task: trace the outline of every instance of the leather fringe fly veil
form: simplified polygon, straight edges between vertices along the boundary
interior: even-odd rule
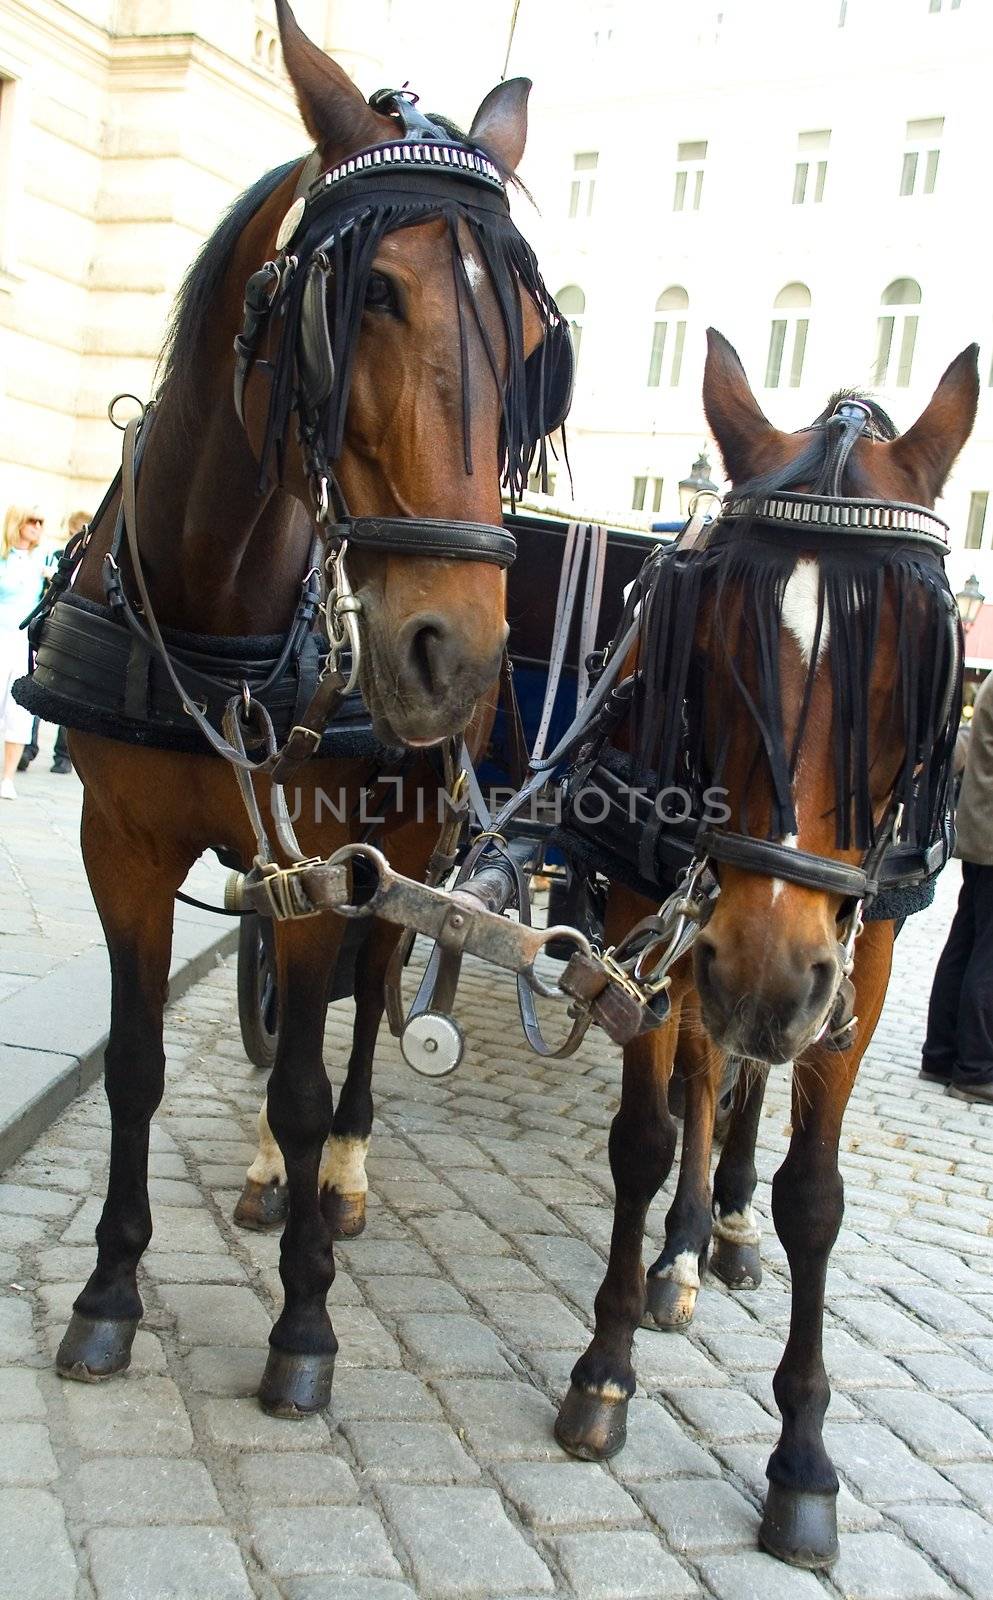
[[[705,789],[721,783],[731,735],[744,717],[755,727],[755,750],[745,794],[764,768],[772,798],[768,837],[776,840],[797,832],[792,787],[820,664],[831,674],[836,847],[868,849],[877,841],[872,802],[872,729],[881,724],[879,700],[869,701],[884,604],[893,608],[895,639],[885,715],[904,731],[904,753],[891,790],[891,806],[904,805],[900,839],[925,849],[945,836],[954,747],[961,704],[961,645],[957,610],[940,559],[930,553],[846,536],[817,548],[818,581],[816,623],[796,732],[789,742],[785,734],[780,669],[784,593],[799,559],[809,559],[810,549],[753,524],[747,529],[716,526],[714,540],[706,549],[661,553],[643,571],[641,653],[634,703],[636,759],[640,778],[659,793],[673,785],[687,787],[701,815]],[[708,640],[705,655],[697,640],[703,622]],[[739,831],[750,832],[744,802]]]
[[[288,426],[298,381],[309,447],[328,464],[338,459],[342,448],[350,387],[368,281],[380,242],[386,234],[440,217],[447,225],[458,319],[462,388],[462,439],[467,472],[472,472],[468,334],[473,319],[502,401],[500,459],[502,480],[514,501],[522,493],[536,455],[544,479],[547,468],[546,435],[562,423],[571,391],[572,335],[542,279],[534,253],[511,219],[506,196],[498,189],[489,192],[445,174],[383,172],[346,181],[310,203],[307,230],[292,246],[300,265],[275,310],[272,385],[261,471],[262,487],[281,478]],[[507,378],[499,372],[498,354],[486,330],[460,244],[460,222],[469,230],[466,242],[482,259],[495,295],[506,343]],[[322,319],[320,301],[326,311],[326,326],[309,326],[306,338],[328,338],[333,380],[317,406],[308,406],[306,375],[299,372],[302,317]],[[526,361],[520,287],[532,298],[545,336]],[[314,271],[322,273],[324,294],[316,299],[306,288]]]

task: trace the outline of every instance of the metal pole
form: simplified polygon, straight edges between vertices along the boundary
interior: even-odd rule
[[[501,78],[501,82],[506,80],[520,6],[520,0],[514,0],[506,53]]]

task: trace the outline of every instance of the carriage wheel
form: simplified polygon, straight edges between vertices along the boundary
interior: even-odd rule
[[[256,914],[242,916],[239,939],[237,981],[239,1023],[245,1051],[251,1063],[259,1069],[267,1070],[274,1065],[279,1027],[274,944],[271,920]]]

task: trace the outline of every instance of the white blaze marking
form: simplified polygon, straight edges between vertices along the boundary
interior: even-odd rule
[[[267,1114],[267,1104],[264,1100],[258,1116],[258,1134],[259,1142],[257,1156],[247,1171],[247,1178],[264,1185],[277,1181],[285,1185],[287,1181],[286,1169],[282,1154],[269,1126]]]
[[[473,292],[477,290],[484,277],[484,271],[480,264],[471,253],[463,253],[463,261],[468,281]]]
[[[783,837],[779,842],[784,848],[794,849],[798,848],[798,837],[795,833]],[[777,900],[783,889],[784,885],[784,880],[777,878],[772,878],[772,898],[773,904]]]
[[[350,1196],[364,1195],[368,1188],[365,1164],[370,1139],[356,1136],[332,1136],[324,1147],[319,1180],[321,1188],[333,1188],[338,1194]]]
[[[817,627],[819,584],[819,566],[815,560],[805,559],[798,562],[786,586],[782,609],[782,621],[794,636],[802,654],[805,666],[810,664]],[[828,615],[825,607],[817,658],[819,662],[828,644],[830,628]]]

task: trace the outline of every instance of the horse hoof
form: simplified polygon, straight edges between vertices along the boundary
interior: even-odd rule
[[[138,1327],[138,1319],[93,1319],[74,1310],[56,1356],[56,1371],[60,1376],[82,1382],[97,1382],[123,1371],[130,1365],[132,1344]]]
[[[821,1493],[791,1490],[770,1481],[759,1537],[760,1544],[768,1553],[789,1564],[808,1569],[826,1568],[833,1564],[839,1554],[835,1492]]]
[[[366,1197],[365,1193],[342,1194],[333,1189],[324,1189],[321,1193],[321,1208],[333,1239],[349,1239],[357,1237],[364,1231],[366,1224]]]
[[[592,1461],[605,1460],[620,1452],[626,1440],[627,1399],[606,1399],[597,1393],[580,1390],[573,1383],[559,1410],[554,1429],[555,1437],[565,1451],[581,1460]]]
[[[646,1280],[646,1301],[647,1311],[653,1323],[664,1330],[677,1330],[687,1326],[693,1318],[699,1287],[685,1284],[670,1278],[649,1275]]]
[[[271,1345],[258,1393],[259,1405],[268,1414],[285,1419],[296,1420],[324,1410],[330,1404],[335,1358],[332,1353],[304,1354],[285,1352]]]
[[[233,1214],[235,1224],[250,1230],[261,1231],[280,1226],[285,1222],[288,1211],[288,1186],[277,1181],[264,1184],[247,1178]]]
[[[728,1287],[735,1290],[758,1289],[762,1280],[762,1269],[759,1245],[737,1243],[717,1237],[709,1264],[710,1271]]]

